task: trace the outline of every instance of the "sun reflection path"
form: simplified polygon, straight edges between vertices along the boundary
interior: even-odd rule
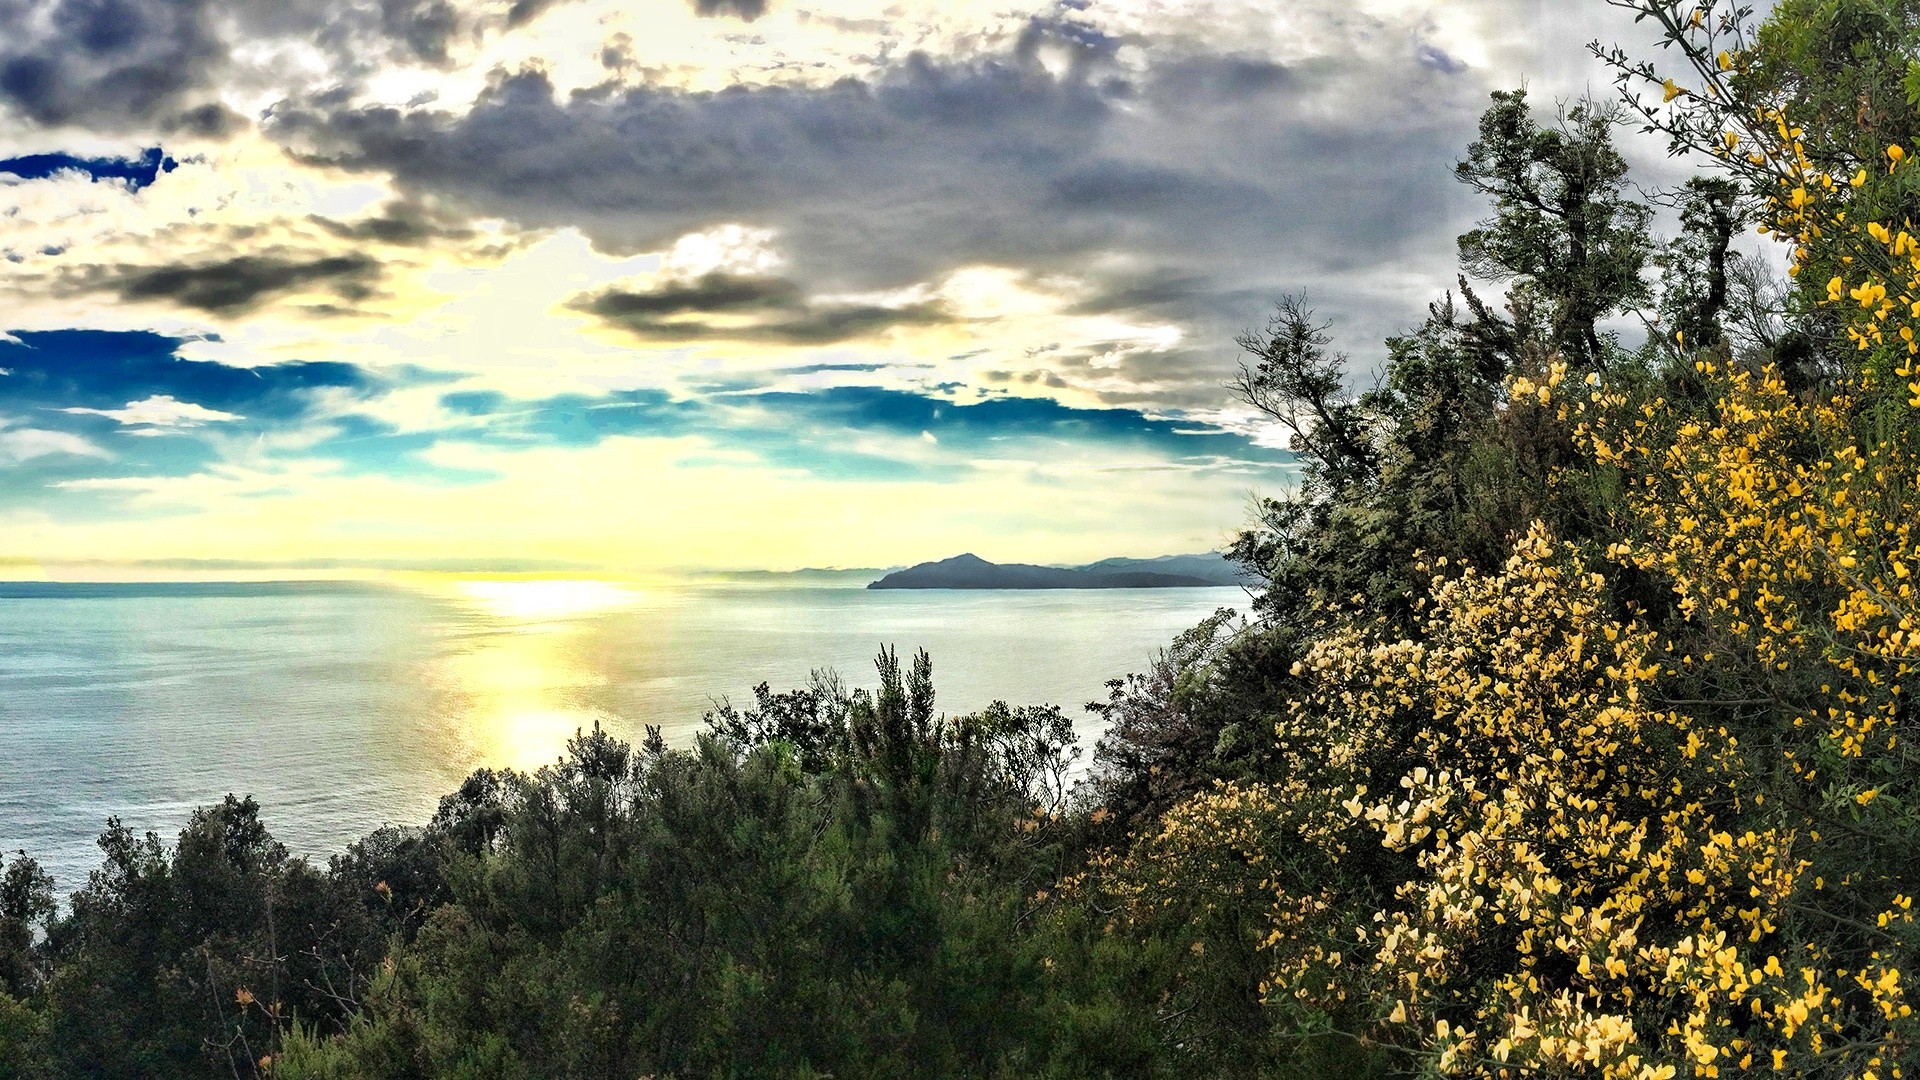
[[[608,683],[607,675],[591,664],[585,643],[592,630],[590,617],[633,606],[644,600],[641,591],[617,583],[589,580],[464,580],[455,584],[455,598],[481,618],[442,663],[442,677],[464,705],[453,718],[480,764],[527,770],[554,762],[576,730],[591,730],[595,723],[616,727],[617,717],[592,702],[594,692]]]
[[[599,613],[633,605],[643,597],[638,590],[618,583],[583,579],[553,580],[528,579],[524,580],[464,580],[457,583],[458,592],[471,604],[487,614],[506,619],[533,621],[567,618]]]

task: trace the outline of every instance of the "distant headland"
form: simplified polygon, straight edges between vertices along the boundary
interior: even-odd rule
[[[970,554],[917,565],[885,575],[867,585],[867,589],[1059,589],[1238,587],[1246,582],[1242,568],[1216,553],[1142,559],[1112,558],[1078,567],[1058,567],[1023,564],[996,564]]]

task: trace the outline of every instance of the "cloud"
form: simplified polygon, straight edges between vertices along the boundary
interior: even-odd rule
[[[906,390],[867,385],[839,385],[803,391],[751,388],[679,400],[658,391],[621,391],[596,397],[573,394],[532,401],[514,400],[493,392],[454,392],[441,397],[444,408],[468,421],[443,430],[446,442],[507,447],[590,446],[618,437],[697,437],[750,454],[768,467],[844,479],[882,480],[915,477],[944,483],[978,471],[986,460],[1060,462],[1089,455],[1113,461],[1151,462],[1151,466],[1276,473],[1294,461],[1290,453],[1259,445],[1245,435],[1199,420],[1154,418],[1132,408],[1077,408],[1047,399],[1009,397],[960,402],[933,390]],[[942,452],[930,458],[917,442],[936,441]]]
[[[169,117],[161,128],[167,134],[177,133],[213,140],[224,140],[244,130],[250,124],[246,117],[220,102],[210,102],[187,108]]]
[[[40,126],[81,126],[104,132],[158,131],[224,140],[249,123],[224,100],[229,95],[272,98],[300,86],[351,88],[385,65],[400,63],[450,64],[455,44],[475,39],[489,17],[483,7],[438,0],[12,0],[0,5],[0,103],[22,118]]]
[[[835,261],[835,283],[897,276],[897,268],[968,258],[993,238],[1011,239],[1010,212],[1031,206],[1058,162],[1086,156],[1112,103],[1084,81],[1058,82],[1033,65],[996,62],[957,71],[921,60],[875,84],[850,80],[821,88],[763,87],[700,95],[649,86],[562,102],[546,75],[529,71],[502,79],[465,115],[373,108],[349,110],[282,109],[274,131],[330,163],[393,172],[404,185],[461,198],[471,207],[539,227],[575,224],[615,251],[654,250],[681,235],[720,221],[767,222],[798,243],[817,267],[830,228],[840,254],[857,245],[865,257]],[[940,252],[897,248],[889,242],[918,222],[920,232],[970,221],[979,239]]]
[[[24,332],[18,345],[0,344],[0,362],[16,371],[0,383],[0,414],[58,416],[66,434],[114,453],[115,471],[73,466],[52,479],[75,492],[145,491],[172,478],[222,470],[229,458],[327,460],[346,474],[414,476],[461,484],[483,479],[451,470],[438,448],[457,443],[517,450],[543,446],[590,446],[619,437],[700,438],[748,456],[768,468],[849,479],[918,477],[942,481],[977,470],[983,458],[1061,461],[1090,453],[1194,468],[1275,469],[1292,458],[1217,425],[1188,418],[1155,418],[1135,408],[1077,408],[1038,398],[953,399],[958,387],[905,389],[855,383],[801,390],[751,385],[689,397],[647,388],[519,399],[495,390],[449,385],[445,377],[397,370],[378,374],[346,364],[308,361],[248,369],[180,357],[184,341],[152,333]],[[388,398],[414,399],[424,393],[437,400],[433,424],[402,431],[386,405]],[[806,371],[863,381],[875,377],[877,364],[819,364]],[[936,436],[942,454],[929,458],[920,444],[923,432]]]
[[[141,400],[128,402],[124,407],[116,409],[101,409],[81,407],[68,407],[61,410],[67,414],[104,416],[113,419],[136,434],[147,435],[169,434],[202,426],[208,423],[242,420],[240,415],[181,401],[168,394],[156,394]]]
[[[84,122],[115,128],[177,114],[203,104],[205,78],[225,61],[226,49],[215,32],[209,4],[201,0],[156,3],[151,0],[25,0],[0,9],[0,100],[31,121],[44,125]]]
[[[507,25],[511,28],[516,28],[530,22],[550,8],[565,0],[515,0],[507,12]]]
[[[1206,363],[1171,365],[1187,381],[1155,380],[1173,402],[1219,392],[1238,332],[1259,322],[1279,293],[1311,289],[1357,354],[1414,321],[1452,278],[1452,236],[1472,222],[1473,204],[1449,173],[1487,99],[1486,71],[1432,63],[1416,16],[1349,18],[1311,6],[1304,15],[1321,55],[1275,57],[1177,47],[1127,51],[1150,40],[1056,16],[998,50],[963,57],[901,56],[873,75],[818,85],[745,85],[710,94],[657,85],[609,86],[567,95],[537,69],[501,76],[466,109],[407,109],[292,101],[277,110],[268,131],[309,160],[390,177],[406,191],[529,228],[580,227],[607,253],[657,252],[678,237],[732,221],[777,232],[786,261],[781,274],[818,294],[887,293],[979,265],[1074,280],[1077,308],[1179,325],[1188,340],[1209,343]],[[595,293],[576,304],[646,341],[740,339],[795,344],[838,342],[896,323],[937,320],[936,310],[842,310],[754,322],[661,312],[674,295],[626,288]],[[757,297],[757,312],[797,300]]]
[[[691,0],[695,13],[703,17],[728,16],[751,22],[767,12],[768,5],[767,0]]]
[[[309,219],[332,235],[348,241],[378,243],[396,246],[426,246],[439,241],[462,241],[472,239],[477,233],[459,217],[414,200],[393,200],[374,213],[347,222],[315,214]]]
[[[463,22],[456,8],[444,0],[380,0],[381,25],[389,36],[406,44],[417,58],[440,64],[447,64],[449,43],[463,30]]]
[[[1068,445],[1102,454],[1122,447],[1162,462],[1259,468],[1286,466],[1294,460],[1290,453],[1260,446],[1242,435],[1203,421],[1155,418],[1131,408],[1079,408],[1041,397],[1001,397],[961,403],[936,394],[867,386],[840,386],[805,392],[775,391],[746,394],[728,404],[771,414],[778,429],[809,431],[824,439],[832,433],[879,432],[908,439],[931,433],[945,448],[974,457],[981,455],[1031,453],[1043,458],[1064,454]]]
[[[0,363],[14,373],[0,382],[0,415],[34,415],[71,433],[111,448],[124,460],[164,470],[188,471],[202,467],[216,456],[212,448],[197,441],[164,444],[141,436],[209,431],[212,424],[249,439],[280,438],[322,421],[335,425],[324,412],[338,411],[337,404],[374,394],[401,376],[377,377],[351,365],[328,362],[298,362],[248,369],[180,357],[185,340],[157,334],[90,331],[21,332],[13,343],[0,342]]]
[[[713,272],[692,280],[668,281],[646,290],[611,289],[577,298],[572,304],[645,341],[681,341],[716,339],[796,345],[824,345],[870,336],[895,326],[928,325],[955,321],[954,316],[939,302],[925,301],[889,305],[809,298],[793,280],[742,276]],[[728,316],[727,322],[707,320],[706,316]]]
[[[350,364],[328,361],[299,361],[245,368],[180,355],[193,341],[145,332],[20,331],[18,344],[0,343],[0,362],[15,372],[0,382],[0,416],[32,416],[38,446],[65,447],[71,453],[37,455],[0,475],[0,507],[85,497],[103,511],[115,500],[189,477],[269,476],[312,468],[345,476],[383,475],[451,482],[475,479],[434,466],[421,455],[435,443],[435,434],[401,431],[370,407],[382,397],[443,383],[447,377],[399,366],[375,372]],[[79,457],[82,443],[100,451]]]
[[[65,432],[25,427],[11,427],[5,418],[0,418],[0,465],[13,465],[39,458],[56,455],[65,455],[106,459],[112,457],[104,449],[81,437]]]
[[[275,298],[317,288],[346,301],[362,301],[372,296],[383,272],[379,261],[360,253],[325,255],[270,250],[264,253],[241,255],[183,265],[92,268],[82,277],[83,288],[112,290],[126,300],[167,300],[191,309],[222,315],[244,314]]]

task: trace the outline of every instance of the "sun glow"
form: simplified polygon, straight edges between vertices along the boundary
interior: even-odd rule
[[[482,763],[526,770],[554,761],[563,752],[566,740],[576,732],[615,719],[592,701],[595,692],[605,686],[606,677],[583,666],[576,651],[576,635],[571,628],[550,624],[485,635],[442,662],[439,674],[465,705],[456,712],[461,735]]]
[[[596,614],[632,606],[643,597],[638,590],[621,584],[589,579],[567,580],[533,580],[472,580],[459,582],[457,587],[460,597],[488,615],[514,621],[537,622]]]
[[[458,640],[455,651],[441,660],[436,674],[459,702],[450,717],[479,760],[485,764],[531,770],[556,759],[573,733],[618,720],[600,701],[608,679],[583,658],[583,642],[590,634],[588,618],[635,606],[645,595],[636,588],[599,579],[466,579],[453,583],[453,596],[481,617],[477,626]]]

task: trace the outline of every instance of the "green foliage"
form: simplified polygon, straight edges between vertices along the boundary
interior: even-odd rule
[[[40,1080],[53,1075],[46,1040],[47,1029],[46,1016],[31,1005],[0,990],[0,1080]]]
[[[1582,531],[1593,516],[1596,491],[1579,472],[1570,435],[1549,409],[1506,408],[1506,376],[1533,369],[1549,354],[1524,298],[1513,302],[1506,317],[1492,311],[1462,282],[1469,310],[1463,315],[1450,297],[1433,305],[1420,328],[1388,341],[1388,361],[1379,386],[1353,398],[1344,416],[1364,430],[1357,438],[1371,448],[1363,467],[1304,455],[1301,483],[1293,498],[1259,502],[1254,525],[1239,536],[1230,553],[1267,582],[1254,611],[1296,633],[1311,633],[1315,621],[1336,610],[1363,611],[1403,622],[1423,582],[1418,556],[1444,557],[1457,564],[1490,567],[1504,557],[1511,537],[1542,516]],[[1273,416],[1297,407],[1244,394],[1243,399]],[[1261,368],[1300,361],[1267,354]],[[1319,445],[1325,440],[1317,433],[1295,447]],[[1310,431],[1320,424],[1316,415],[1301,424]]]
[[[52,881],[32,858],[22,853],[0,868],[0,994],[26,995],[37,989],[44,976],[43,957],[35,947],[36,937],[45,933],[56,911]]]
[[[55,970],[44,992],[50,1008],[49,1044],[62,1073],[106,1075],[252,1072],[275,1045],[278,1028],[289,1017],[338,1026],[351,1008],[355,981],[383,946],[362,903],[305,862],[291,861],[263,824],[254,801],[231,798],[197,812],[170,849],[151,834],[138,838],[114,821],[100,840],[104,864],[72,898],[72,912],[52,925],[47,944]]]
[[[1586,100],[1563,112],[1553,127],[1536,123],[1524,90],[1494,92],[1494,105],[1481,118],[1479,136],[1455,171],[1458,179],[1494,201],[1495,215],[1459,238],[1460,261],[1469,273],[1503,283],[1543,304],[1548,322],[1546,343],[1573,368],[1605,369],[1618,350],[1597,328],[1602,319],[1647,300],[1647,287],[1641,276],[1651,253],[1649,209],[1625,196],[1627,165],[1611,142],[1620,114],[1616,106]]]
[[[1739,68],[1741,95],[1751,100],[1783,100],[1790,118],[1810,136],[1807,142],[1808,156],[1821,168],[1849,174],[1862,165],[1884,172],[1884,149],[1891,144],[1913,144],[1920,136],[1920,119],[1912,97],[1914,57],[1920,50],[1920,5],[1910,0],[1781,0],[1755,35],[1748,65]]]
[[[1732,238],[1744,222],[1738,184],[1724,177],[1694,177],[1681,189],[1675,201],[1680,217],[1681,232],[1654,258],[1667,285],[1660,299],[1660,331],[1684,350],[1727,351],[1726,314],[1732,302],[1738,274],[1734,264],[1744,257],[1731,249]]]
[[[938,718],[926,654],[906,666],[884,651],[877,690],[846,692],[829,675],[794,693],[757,692],[757,707],[744,713],[722,706],[691,751],[634,750],[599,731],[576,737],[563,760],[532,775],[479,776],[441,811],[449,831],[492,813],[499,826],[484,843],[468,842],[445,868],[451,894],[370,992],[360,1021],[330,1040],[307,1032],[289,1039],[280,1076],[368,1075],[594,1077],[613,1075],[1106,1075],[1105,1061],[1140,1062],[1151,1054],[1138,1041],[1083,1034],[1083,1026],[1122,1027],[1113,1005],[1078,1001],[1079,986],[1061,987],[1046,954],[1060,951],[1044,891],[1062,872],[1066,770],[1072,760],[1070,722],[1056,709],[995,705],[975,716]]]

